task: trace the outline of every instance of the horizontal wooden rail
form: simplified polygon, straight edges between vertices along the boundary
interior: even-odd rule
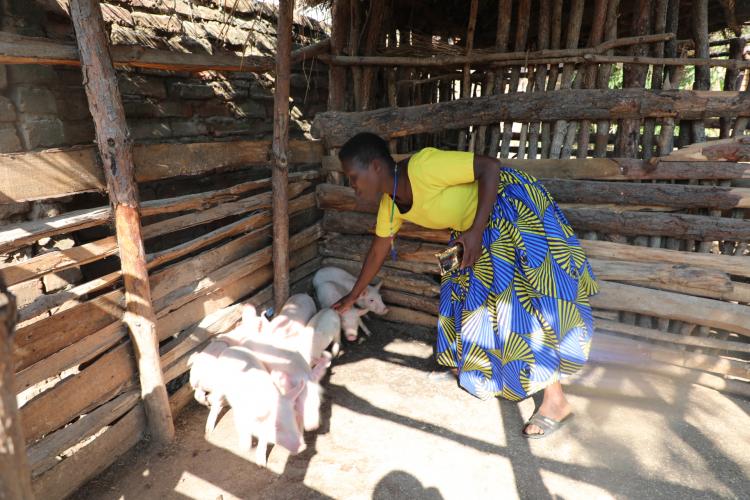
[[[317,114],[312,127],[313,136],[325,140],[329,147],[339,147],[354,134],[369,131],[388,139],[423,133],[432,133],[444,130],[497,123],[503,121],[518,121],[522,122],[568,120],[602,120],[664,118],[699,120],[710,117],[733,117],[750,115],[750,94],[730,91],[654,90],[629,88],[616,90],[602,89],[564,89],[553,92],[517,93],[496,95],[413,106],[357,112],[330,111]]]
[[[263,73],[271,71],[275,68],[275,58],[268,56],[239,56],[227,53],[221,54],[194,54],[147,48],[140,46],[109,46],[112,62],[117,67],[149,68],[163,70],[196,72],[213,70],[232,72],[237,71]],[[80,57],[76,45],[46,38],[23,36],[0,31],[0,64],[34,64],[80,66]],[[295,63],[310,59],[329,52],[331,42],[327,39],[309,46],[293,51],[291,55],[291,62]]]
[[[54,149],[38,152],[0,154],[0,204],[58,197],[89,191],[106,191],[106,186],[101,169],[97,164],[95,148],[90,145],[64,149]],[[181,144],[175,143],[149,144],[135,145],[133,151],[137,182],[145,182],[180,176],[194,176],[216,171],[236,169],[257,165],[270,166],[271,141],[250,141],[244,140]],[[323,145],[320,141],[291,140],[289,162],[293,164],[311,164],[320,163],[324,153]]]

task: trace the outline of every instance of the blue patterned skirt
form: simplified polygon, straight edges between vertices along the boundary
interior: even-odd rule
[[[546,189],[534,178],[518,170],[501,168],[498,195],[483,236],[481,255],[472,267],[442,276],[436,354],[439,365],[457,368],[460,386],[482,400],[498,395],[510,400],[520,400],[579,370],[588,358],[594,322],[588,298],[599,290],[593,272],[569,223]],[[461,234],[453,232],[454,240]]]

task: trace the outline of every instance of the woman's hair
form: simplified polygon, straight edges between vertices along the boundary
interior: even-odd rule
[[[381,160],[393,170],[395,163],[390,154],[387,142],[376,134],[365,132],[357,134],[348,140],[342,147],[338,153],[339,159],[342,163],[348,162],[360,168],[366,168],[373,160],[377,159]]]

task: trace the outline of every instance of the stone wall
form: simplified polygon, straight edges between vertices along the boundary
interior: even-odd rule
[[[272,130],[273,76],[250,73],[203,72],[195,74],[152,70],[118,70],[118,80],[132,136],[139,142],[172,141],[201,141],[238,136],[251,139],[270,137]],[[114,45],[137,45],[164,50],[205,54],[232,53],[238,55],[273,55],[275,48],[275,11],[269,5],[247,1],[197,0],[114,0],[103,4],[103,13]],[[0,65],[0,153],[91,143],[94,133],[79,68],[30,65]],[[0,29],[24,35],[51,38],[73,42],[74,36],[64,0],[4,0]],[[325,109],[327,94],[327,73],[321,64],[308,62],[297,66],[292,77],[292,137],[304,135],[314,114]],[[325,28],[309,18],[296,18],[294,38],[298,45],[310,44],[325,37]]]

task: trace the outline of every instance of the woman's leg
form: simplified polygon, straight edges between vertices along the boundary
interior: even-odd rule
[[[559,381],[547,387],[544,391],[543,401],[537,411],[538,414],[555,420],[560,421],[571,413],[571,408],[563,392],[562,386]],[[542,434],[543,430],[535,425],[531,424],[526,426],[522,431],[526,434]]]

